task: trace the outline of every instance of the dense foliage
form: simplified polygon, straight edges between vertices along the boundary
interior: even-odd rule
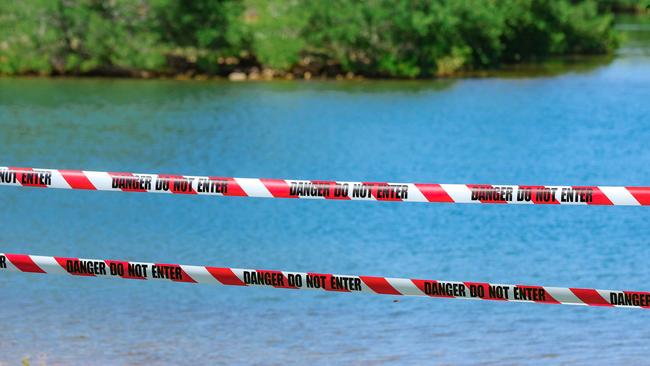
[[[247,0],[26,0],[0,2],[0,74],[148,75],[185,73],[226,75],[232,71],[287,73],[301,75],[305,73],[334,75],[347,73],[385,77],[425,77],[453,74],[459,71],[494,68],[505,63],[544,59],[553,56],[575,54],[600,54],[610,52],[617,44],[609,8],[591,1],[547,0],[409,0],[285,0],[281,1]]]

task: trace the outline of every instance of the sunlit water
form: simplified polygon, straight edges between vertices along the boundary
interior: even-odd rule
[[[431,82],[322,82],[254,83],[82,80],[0,79],[0,165],[252,177],[456,183],[650,185],[650,58],[642,53],[622,54],[605,66],[547,77],[473,79]],[[618,207],[570,207],[415,204],[247,199],[6,188],[0,188],[0,251],[37,254],[420,278],[640,290],[650,290],[650,209]],[[0,360],[14,365],[27,355],[33,364],[142,364],[146,363],[231,364],[431,363],[438,364],[638,364],[647,362],[650,333],[650,313],[632,310],[413,298],[313,292],[215,287],[155,282],[123,281],[2,273],[0,277]]]

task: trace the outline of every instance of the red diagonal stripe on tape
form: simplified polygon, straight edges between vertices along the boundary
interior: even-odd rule
[[[641,205],[650,205],[650,187],[625,187],[639,203]]]
[[[111,177],[113,182],[112,186],[115,186],[116,181],[118,184],[118,188],[125,192],[147,192],[147,190],[140,187],[140,178],[136,177],[133,173],[125,172],[107,172]]]
[[[585,202],[590,205],[614,205],[611,201],[598,187],[586,186],[573,186],[572,188],[577,191],[576,193],[579,197],[580,201],[576,202]]]
[[[63,177],[70,186],[71,188],[75,189],[92,190],[96,190],[96,188],[83,172],[84,171],[78,170],[59,170],[59,171]]]
[[[111,270],[111,266],[117,272],[116,274],[125,279],[132,279],[147,280],[144,276],[144,271],[142,275],[137,275],[135,267],[135,264],[129,265],[130,263],[126,261],[110,260],[105,260],[109,271]],[[112,271],[108,273],[112,275]]]
[[[87,267],[88,269],[87,263],[82,264],[82,262],[77,258],[55,257],[54,258],[63,269],[67,272],[72,275],[81,276],[93,276],[94,278],[95,274],[91,273],[87,273]]]
[[[296,195],[290,195],[290,187],[288,183],[284,180],[278,179],[259,179],[271,194],[274,198],[300,198]]]
[[[431,297],[450,298],[454,298],[454,295],[448,295],[444,289],[440,288],[441,284],[437,281],[433,280],[426,280],[412,279],[411,282],[426,295]]]
[[[530,300],[538,303],[557,304],[561,303],[554,298],[553,298],[543,286],[516,285],[515,287],[519,292],[519,300]]]
[[[375,292],[380,294],[403,295],[398,291],[388,282],[386,278],[382,277],[362,276],[358,277],[370,288]]]
[[[221,193],[225,196],[248,196],[246,193],[236,181],[234,178],[216,177],[209,177],[210,184],[216,184],[218,185],[225,184],[225,189],[221,188],[221,192],[216,193]]]
[[[7,259],[18,269],[23,272],[42,273],[47,273],[42,269],[33,261],[29,255],[15,254],[4,254]]]
[[[176,264],[165,264],[157,263],[152,266],[151,270],[152,278],[158,278],[167,279],[175,282],[179,282],[196,283],[196,281],[184,271],[180,265]]]
[[[206,267],[206,270],[217,280],[224,285],[243,286],[247,286],[230,268],[210,267]]]
[[[175,194],[198,194],[192,186],[192,180],[186,178],[180,175],[158,175],[158,179],[167,185],[169,191]]]
[[[43,188],[49,185],[41,183],[41,173],[35,171],[31,168],[9,167],[9,170],[14,171],[16,175],[16,179],[22,186],[31,187],[39,187]],[[44,174],[50,174],[49,172]]]
[[[594,289],[570,288],[574,295],[586,304],[592,306],[604,306],[609,307],[613,306],[605,299]]]
[[[415,184],[415,185],[429,202],[449,202],[453,203],[454,201],[442,187],[440,184]]]

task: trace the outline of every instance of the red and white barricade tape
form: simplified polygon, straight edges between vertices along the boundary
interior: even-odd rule
[[[519,285],[510,285],[470,282],[443,281],[365,276],[244,269],[186,265],[71,258],[0,253],[0,271],[11,271],[52,274],[66,274],[78,276],[148,280],[163,280],[177,282],[196,283],[235,286],[256,286],[291,289],[308,289],[339,292],[432,297],[437,298],[464,299],[592,306],[638,308],[650,308],[650,292],[623,291]]]
[[[629,206],[650,205],[650,187],[602,186],[535,186],[511,185],[453,184],[324,181],[247,178],[229,178],[209,176],[195,176],[127,173],[6,167],[0,167],[0,185],[128,192],[140,192],[249,197],[384,201],[462,203],[535,204],[594,205],[616,205]]]

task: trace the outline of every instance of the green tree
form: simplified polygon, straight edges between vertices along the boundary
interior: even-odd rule
[[[372,77],[398,77],[407,78],[449,75],[464,70],[495,68],[505,64],[571,54],[601,54],[610,52],[618,45],[612,15],[606,9],[629,6],[629,0],[612,0],[606,4],[588,0],[304,0],[27,0],[0,2],[0,74],[68,74],[137,75],[143,72],[168,73],[198,72],[224,75],[237,68],[266,67],[287,72],[311,71],[330,75],[350,72]]]
[[[196,0],[192,1],[178,0],[154,0],[153,7],[158,20],[157,29],[172,58],[181,68],[196,69],[201,72],[218,73],[224,68],[223,63],[219,61],[226,57],[241,57],[247,43],[247,36],[242,18],[245,7],[243,1],[237,0]]]
[[[0,43],[0,71],[8,74],[33,72],[50,73],[84,73],[101,71],[105,73],[125,72],[129,70],[152,69],[160,67],[165,61],[157,42],[158,36],[150,27],[153,17],[146,1],[115,0],[108,2],[97,0],[31,0],[26,2],[15,2],[3,3],[0,18],[0,29],[4,35]]]

